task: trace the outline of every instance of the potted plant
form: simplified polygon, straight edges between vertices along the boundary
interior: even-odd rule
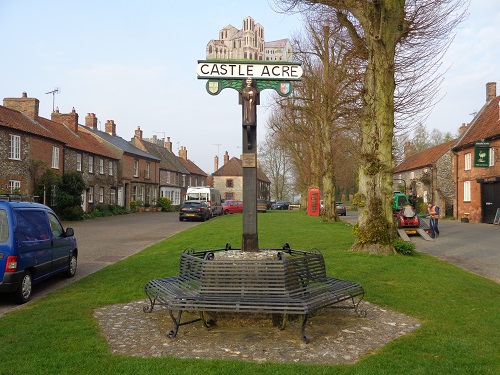
[[[145,212],[149,212],[150,210],[150,205],[149,203],[145,203],[144,206],[144,210]]]
[[[138,212],[143,212],[144,210],[144,203],[141,201],[137,201]]]
[[[138,208],[138,203],[136,201],[132,200],[131,202],[130,200],[130,210],[133,212],[137,212]]]

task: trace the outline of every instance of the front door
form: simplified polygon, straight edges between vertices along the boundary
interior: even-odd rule
[[[495,182],[493,183],[482,183],[481,186],[482,208],[482,222],[492,224],[497,210],[500,206],[500,182]]]

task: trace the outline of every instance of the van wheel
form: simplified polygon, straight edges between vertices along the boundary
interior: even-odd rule
[[[19,286],[17,291],[15,292],[15,296],[18,303],[21,304],[25,303],[29,301],[32,293],[33,282],[32,281],[32,277],[29,271],[26,271]]]
[[[70,278],[75,276],[77,267],[77,258],[76,254],[73,253],[70,258],[69,267],[68,271],[66,273],[66,277]]]

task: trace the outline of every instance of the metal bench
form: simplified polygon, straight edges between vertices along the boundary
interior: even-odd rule
[[[285,329],[288,315],[299,315],[303,317],[301,331],[302,338],[306,343],[310,340],[305,334],[305,329],[308,318],[320,309],[327,307],[347,308],[354,309],[359,315],[358,306],[364,295],[363,287],[358,283],[327,277],[323,255],[317,251],[292,250],[287,244],[281,249],[264,249],[274,255],[273,259],[229,259],[221,257],[218,253],[231,250],[230,245],[223,249],[200,251],[189,250],[184,252],[181,256],[178,276],[149,280],[145,286],[145,292],[151,303],[144,307],[144,312],[151,312],[156,304],[166,307],[175,327],[167,333],[170,338],[176,337],[179,326],[202,320],[206,328],[215,325],[215,321],[205,319],[204,312],[269,313],[280,317],[278,324],[280,329]],[[183,311],[194,311],[200,313],[200,318],[184,322],[180,322]],[[345,300],[350,300],[350,304],[336,305]]]

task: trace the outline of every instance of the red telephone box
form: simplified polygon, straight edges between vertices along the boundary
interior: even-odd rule
[[[310,187],[308,191],[308,215],[311,216],[319,216],[321,207],[320,204],[320,189],[317,187]]]

